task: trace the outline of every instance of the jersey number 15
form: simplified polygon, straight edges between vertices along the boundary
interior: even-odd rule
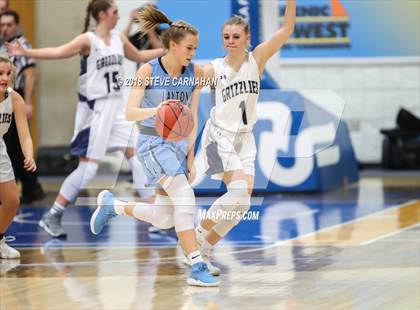
[[[114,91],[116,91],[120,90],[120,88],[117,77],[118,77],[118,71],[113,71],[110,76],[110,72],[106,72],[104,75],[107,85],[107,90],[109,94],[111,91],[111,84],[112,82],[112,87]]]

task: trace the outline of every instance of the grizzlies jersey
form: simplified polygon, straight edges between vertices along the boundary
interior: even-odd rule
[[[13,90],[9,87],[5,93],[5,99],[1,102],[0,103],[0,139],[2,139],[4,135],[8,130],[10,126],[12,119],[13,108],[12,101],[12,94]]]
[[[214,76],[216,81],[215,92],[215,105],[212,109],[210,118],[215,125],[230,132],[247,132],[252,131],[253,126],[257,120],[256,109],[260,86],[260,77],[257,63],[250,52],[247,59],[241,66],[238,72],[234,71],[226,62],[223,58],[216,59],[211,63],[214,70]]]
[[[106,45],[104,41],[93,32],[87,32],[90,42],[90,54],[86,57],[81,57],[81,69],[78,87],[79,97],[83,98],[83,101],[90,101],[103,98],[110,96],[122,96],[120,87],[124,77],[123,65],[124,53],[123,43],[118,32],[110,31],[110,45]]]
[[[191,62],[187,67],[184,67],[180,76],[173,78],[167,73],[161,62],[161,58],[150,61],[149,63],[152,67],[152,74],[141,103],[141,108],[153,108],[158,106],[163,101],[171,99],[175,99],[179,100],[184,104],[190,106],[193,92],[195,87],[194,72],[194,66]],[[140,122],[142,126],[151,127],[155,127],[155,116]]]

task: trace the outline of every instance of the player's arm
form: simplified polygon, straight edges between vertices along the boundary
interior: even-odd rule
[[[143,64],[139,69],[136,74],[133,85],[130,92],[126,109],[126,119],[129,121],[140,121],[152,117],[157,114],[158,107],[154,108],[141,108],[140,105],[144,96],[145,91],[147,83],[151,81],[152,69],[151,64]]]
[[[195,175],[194,160],[195,156],[194,153],[197,136],[198,128],[198,111],[199,99],[202,87],[202,83],[201,82],[196,85],[192,95],[191,110],[194,121],[194,125],[193,129],[188,138],[188,149],[187,160],[188,178],[190,183],[194,181]],[[197,81],[202,81],[204,77],[204,73],[202,68],[199,65],[195,65],[194,70],[194,76]]]
[[[25,169],[29,171],[36,171],[36,166],[33,154],[33,145],[30,133],[26,115],[26,111],[25,104],[21,96],[13,90],[12,97],[13,111],[15,118],[16,125],[19,139],[22,150],[25,158],[23,164]]]
[[[158,57],[164,55],[165,51],[163,48],[161,48],[150,50],[142,50],[140,51],[135,48],[125,35],[121,34],[120,35],[124,45],[124,53],[125,57],[137,63],[146,62],[150,60]]]
[[[203,75],[206,82],[214,79],[214,69],[212,64],[211,63],[207,63],[209,64],[206,64],[202,67],[203,71]]]
[[[79,35],[69,42],[62,45],[56,47],[52,47],[36,49],[25,49],[20,42],[10,43],[6,43],[7,51],[10,55],[28,57],[32,58],[47,59],[57,59],[68,58],[75,55],[79,54],[88,55],[90,51],[90,42],[87,34],[85,33]]]
[[[33,109],[32,96],[35,88],[37,77],[37,72],[35,67],[34,64],[32,66],[28,67],[25,68],[23,72],[24,80],[24,96],[26,99],[26,107],[27,115],[28,119],[31,119],[33,115]]]
[[[294,32],[295,21],[296,17],[296,0],[286,0],[286,9],[284,19],[284,23],[282,27],[278,30],[275,33],[269,40],[265,41],[257,46],[253,51],[253,55],[257,62],[259,69],[261,75],[264,70],[265,65],[267,60],[277,52]]]

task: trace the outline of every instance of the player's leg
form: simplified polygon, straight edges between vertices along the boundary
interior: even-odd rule
[[[91,230],[93,234],[99,234],[110,219],[119,215],[123,215],[133,217],[137,219],[151,224],[160,229],[168,229],[174,227],[174,222],[173,215],[174,211],[172,203],[169,197],[157,191],[155,202],[154,204],[150,204],[142,202],[128,202],[120,200],[114,196],[111,192],[105,190],[98,195],[97,202],[97,208],[91,218]]]
[[[64,237],[66,234],[62,227],[61,222],[62,217],[68,205],[75,201],[81,189],[85,187],[96,175],[100,160],[105,156],[112,127],[115,112],[112,103],[106,100],[96,100],[93,106],[85,102],[79,102],[77,107],[75,123],[75,132],[73,136],[70,148],[70,153],[79,157],[79,163],[77,168],[65,179],[55,200],[49,211],[47,211],[39,222],[39,226],[43,228],[47,233],[54,237]]]
[[[20,257],[20,253],[15,249],[7,245],[5,235],[7,229],[13,220],[19,206],[19,201],[17,187],[13,176],[12,180],[6,181],[2,181],[0,178],[0,199],[1,203],[0,210],[0,259],[2,258],[11,259]]]
[[[246,133],[237,133],[233,139],[228,133],[221,131],[220,135],[226,137],[229,143],[219,145],[214,151],[222,162],[225,171],[222,179],[227,187],[227,192],[214,202],[208,212],[216,215],[225,212],[246,212],[250,209],[251,196],[254,184],[256,148],[254,136],[252,132]],[[206,219],[201,222],[198,229],[211,232],[207,239],[213,245],[226,235],[240,220],[236,218],[232,220],[225,220],[221,219],[216,216],[214,220]]]
[[[188,259],[192,267],[192,269],[188,279],[188,284],[200,286],[219,286],[219,281],[211,275],[201,255],[197,242],[194,227],[194,221],[196,206],[194,192],[184,174],[176,174],[178,175],[163,178],[161,181],[162,186],[174,204],[174,226],[182,248]]]
[[[85,158],[80,158],[78,166],[72,173],[67,176],[61,186],[59,193],[56,198],[54,203],[48,211],[43,216],[38,225],[43,228],[47,233],[54,237],[64,237],[66,234],[61,224],[62,217],[67,207],[71,202],[75,201],[81,189],[85,187],[95,176],[98,170],[99,162]]]
[[[202,236],[205,236],[203,244],[203,249],[207,250],[208,248],[213,246],[218,242],[235,226],[240,222],[240,218],[236,218],[229,220],[217,217],[218,210],[227,211],[227,212],[232,211],[247,212],[250,207],[250,201],[254,180],[254,175],[247,175],[242,171],[225,172],[223,179],[227,187],[228,191],[216,200],[208,211],[211,214],[216,214],[214,220],[210,219],[206,219],[202,220],[197,228],[198,233]]]

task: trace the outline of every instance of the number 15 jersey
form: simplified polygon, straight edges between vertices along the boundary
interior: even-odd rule
[[[81,57],[81,69],[78,87],[79,97],[84,97],[89,101],[104,98],[110,96],[121,96],[121,83],[124,77],[123,63],[124,53],[123,43],[118,32],[111,30],[110,37],[110,44],[108,45],[98,36],[93,32],[86,32],[90,41],[90,54],[86,57]]]
[[[250,132],[257,119],[256,110],[260,86],[260,77],[257,63],[250,52],[247,58],[237,72],[227,64],[224,58],[217,58],[211,62],[214,70],[214,75],[216,83],[215,88],[215,105],[212,109],[210,118],[216,126],[231,132]]]

